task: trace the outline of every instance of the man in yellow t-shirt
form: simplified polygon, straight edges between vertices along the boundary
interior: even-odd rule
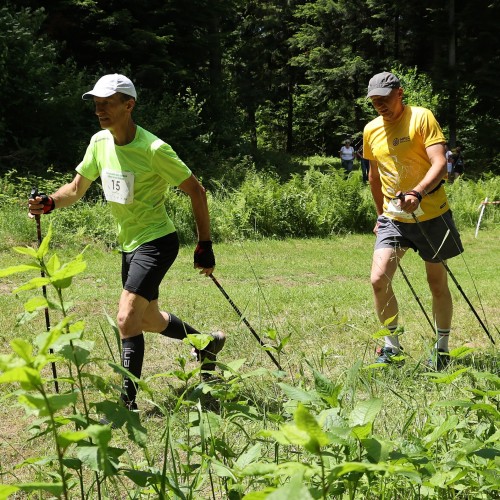
[[[363,157],[370,161],[369,181],[378,216],[374,231],[377,237],[373,256],[371,276],[376,311],[381,322],[389,330],[384,347],[378,350],[377,362],[390,364],[401,351],[398,334],[398,305],[391,283],[401,258],[409,248],[417,251],[425,263],[427,279],[432,296],[433,321],[437,331],[437,339],[429,364],[436,369],[442,370],[449,364],[448,343],[452,318],[452,299],[448,286],[446,269],[442,262],[461,253],[463,249],[459,234],[455,227],[442,182],[447,170],[444,145],[446,141],[438,123],[430,110],[420,107],[407,106],[403,102],[403,90],[397,77],[388,71],[373,76],[369,83],[367,94],[379,116],[366,125],[363,134]],[[438,249],[438,256],[432,249]]]
[[[167,337],[180,339],[199,332],[172,314],[158,309],[159,285],[178,254],[179,242],[175,228],[165,209],[167,186],[177,186],[189,196],[197,228],[198,243],[194,253],[194,267],[207,277],[213,272],[215,261],[210,234],[210,221],[205,190],[190,170],[179,158],[169,145],[135,123],[131,115],[136,103],[137,93],[131,79],[119,74],[108,74],[99,79],[93,89],[82,95],[83,99],[93,100],[101,130],[92,137],[83,160],[76,168],[77,173],[74,179],[50,196],[41,193],[28,201],[31,216],[49,213],[56,208],[66,207],[78,201],[85,193],[93,181],[100,177],[104,194],[117,225],[119,246],[122,253],[122,280],[123,288],[119,302],[117,322],[122,344],[122,366],[137,378],[141,376],[144,353],[144,331],[160,333]],[[195,352],[205,371],[215,370],[215,356],[222,349],[225,339],[223,332],[218,331],[211,334],[213,338],[206,348]],[[124,378],[121,398],[128,409],[136,410],[137,387],[128,376]]]

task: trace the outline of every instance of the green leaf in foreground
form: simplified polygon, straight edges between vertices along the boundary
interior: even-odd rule
[[[265,498],[268,500],[314,500],[310,493],[303,481],[303,473],[299,473],[292,477],[290,481],[285,485],[276,490],[270,494]]]
[[[28,483],[18,484],[19,488],[23,491],[28,492],[33,492],[46,491],[54,495],[60,496],[63,490],[63,486],[62,483],[43,483],[34,482],[32,483]]]
[[[21,489],[17,486],[3,485],[0,484],[0,500],[6,500],[10,497],[9,496],[15,493]]]
[[[342,389],[342,384],[335,384],[325,376],[321,373],[316,370],[313,370],[315,385],[316,390],[319,395],[333,407],[339,406],[339,396]]]
[[[83,260],[83,255],[79,254],[75,259],[64,265],[57,271],[51,276],[51,282],[55,287],[60,288],[67,288],[71,283],[72,278],[77,275],[81,273],[86,269],[87,265],[86,261]]]
[[[15,274],[23,272],[36,270],[40,270],[40,266],[34,264],[28,265],[30,264],[23,264],[21,265],[13,266],[6,268],[0,270],[0,278],[6,277]]]
[[[373,423],[376,417],[382,408],[382,400],[378,398],[373,398],[369,400],[361,402],[355,406],[350,415],[349,421],[351,426],[363,426],[368,423]]]
[[[318,395],[313,391],[306,391],[297,387],[292,386],[284,383],[278,383],[278,385],[289,398],[296,401],[305,403],[310,402],[318,401],[319,399]]]
[[[305,444],[305,448],[312,453],[319,453],[321,448],[329,444],[330,440],[328,436],[321,428],[314,416],[301,404],[299,404],[294,415],[294,420],[297,426],[297,428],[307,433],[309,437],[309,441]]]
[[[453,382],[466,372],[470,370],[470,368],[462,368],[450,374],[437,373],[431,372],[422,374],[432,380],[432,382],[436,383],[445,384],[450,384]]]
[[[37,252],[34,248],[27,246],[22,247],[18,246],[16,246],[12,248],[12,250],[20,254],[27,255],[34,258],[35,260],[37,257]]]
[[[42,384],[42,380],[39,372],[32,368],[25,366],[20,367],[15,367],[11,369],[6,371],[0,375],[0,383],[12,383],[19,382],[23,388],[28,389],[32,389],[40,387]]]
[[[52,221],[51,221],[48,228],[46,236],[45,236],[40,244],[38,249],[37,252],[37,259],[41,261],[46,254],[47,254],[52,236]]]

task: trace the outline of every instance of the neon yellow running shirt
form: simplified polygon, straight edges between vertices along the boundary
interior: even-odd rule
[[[141,127],[137,126],[135,139],[130,143],[121,147],[115,144],[112,134],[107,130],[100,131],[92,137],[82,162],[76,167],[76,172],[93,182],[100,176],[105,196],[118,227],[118,241],[120,249],[125,252],[131,252],[142,244],[174,232],[175,226],[166,211],[164,203],[168,185],[177,186],[190,177],[191,171],[179,158],[169,145]]]
[[[363,157],[377,162],[384,196],[384,214],[391,218],[405,222],[415,222],[411,219],[399,217],[387,212],[389,203],[398,191],[406,192],[414,188],[425,176],[431,165],[426,150],[429,146],[445,142],[445,138],[439,125],[431,111],[423,107],[405,106],[404,112],[396,122],[386,122],[380,115],[365,126],[363,137]],[[428,220],[439,216],[449,209],[444,187],[442,185],[437,191],[429,195],[424,196],[420,205],[424,213],[419,216],[419,220]]]

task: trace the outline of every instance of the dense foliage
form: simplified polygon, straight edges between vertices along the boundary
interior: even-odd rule
[[[320,238],[359,233],[371,233],[376,215],[370,189],[362,181],[360,171],[356,171],[347,179],[341,174],[340,159],[330,158],[326,167],[324,158],[310,159],[301,172],[293,174],[286,180],[280,180],[276,175],[248,169],[245,163],[240,168],[245,171],[237,189],[222,182],[211,184],[208,195],[212,226],[212,239],[217,243],[251,239],[274,238]],[[52,242],[57,245],[100,243],[111,249],[116,246],[116,229],[109,208],[103,200],[99,184],[94,183],[81,202],[45,217],[44,224],[52,221],[57,232]],[[35,177],[16,177],[10,174],[0,178],[0,250],[9,248],[11,244],[23,244],[33,238],[33,221],[26,216],[26,197],[33,185],[43,185],[48,192],[70,179],[72,174],[68,173],[63,176],[57,175],[51,180]],[[460,180],[446,187],[457,225],[460,230],[477,226],[482,201],[500,199],[500,176],[486,176],[481,181]],[[172,188],[167,194],[166,207],[175,224],[181,243],[192,244],[195,233],[190,199],[179,190]],[[494,204],[485,208],[481,224],[482,229],[494,228],[500,221],[500,212]]]
[[[410,85],[416,72],[428,81],[429,100],[452,145],[458,142],[465,146],[469,171],[482,172],[497,169],[500,131],[497,71],[500,53],[496,38],[500,3],[487,1],[465,2],[426,0],[407,8],[392,0],[269,0],[233,0],[214,2],[198,0],[132,0],[113,1],[91,0],[9,0],[0,10],[0,169],[43,173],[50,164],[60,171],[70,171],[77,164],[96,125],[91,108],[78,98],[104,72],[125,72],[140,88],[136,120],[168,141],[199,175],[219,177],[231,166],[248,155],[256,165],[269,169],[266,152],[300,155],[335,154],[346,135],[358,140],[365,123],[374,115],[364,98],[367,81],[373,73],[388,69],[398,70],[406,86]]]

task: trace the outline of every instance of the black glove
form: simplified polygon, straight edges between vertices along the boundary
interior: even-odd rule
[[[212,241],[208,240],[209,241],[199,241],[195,249],[194,254],[194,264],[205,269],[215,267],[215,258],[212,247]]]
[[[33,188],[31,192],[30,197],[31,199],[35,199],[37,197],[41,197],[41,202],[43,205],[43,213],[46,214],[51,213],[55,208],[55,203],[52,197],[49,196],[42,192],[38,193],[37,189]]]

